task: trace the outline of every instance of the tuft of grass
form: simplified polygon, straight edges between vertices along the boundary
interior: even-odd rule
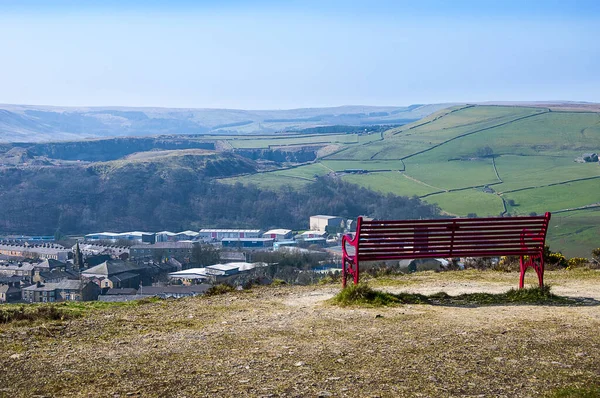
[[[600,386],[590,386],[588,387],[569,387],[561,388],[552,392],[549,396],[551,398],[595,398],[600,397]]]
[[[378,291],[373,289],[366,284],[359,284],[355,285],[351,285],[342,290],[330,300],[334,303],[341,306],[357,305],[376,306],[387,306],[401,304],[426,303],[426,296],[415,294],[401,293],[403,294],[394,294]]]
[[[517,304],[541,304],[562,305],[577,304],[575,300],[555,295],[550,292],[550,286],[546,285],[542,287],[533,287],[522,289],[512,289],[504,293],[495,294],[489,293],[470,293],[452,296],[444,292],[427,295],[408,293],[394,294],[375,290],[364,284],[348,286],[331,299],[332,303],[342,306],[356,305],[367,306],[388,306],[402,304],[421,304],[459,306],[488,305]]]

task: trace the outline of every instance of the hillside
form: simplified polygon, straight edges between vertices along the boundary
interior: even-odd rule
[[[464,306],[416,304],[391,307],[339,307],[325,301],[339,291],[339,285],[265,287],[218,296],[108,306],[92,303],[70,307],[84,312],[84,317],[65,320],[0,324],[1,395],[13,397],[46,396],[134,396],[139,397],[189,396],[324,397],[470,396],[551,397],[592,397],[600,391],[600,358],[597,354],[600,343],[599,271],[563,271],[546,272],[555,293],[569,297],[588,297],[578,306],[504,304],[492,306]],[[428,294],[442,290],[453,295],[469,292],[501,292],[517,285],[517,273],[464,271],[440,273],[425,272],[372,282],[379,289]]]
[[[600,109],[591,106],[576,108],[571,103],[570,107],[556,105],[551,108],[539,106],[534,107],[489,105],[481,106],[457,106],[440,111],[417,122],[378,134],[361,135],[356,141],[339,144],[333,152],[320,157],[316,163],[291,169],[257,174],[243,179],[272,189],[288,183],[300,187],[318,175],[335,175],[343,180],[382,192],[417,196],[428,202],[438,204],[446,213],[461,216],[473,215],[484,216],[540,214],[549,211],[554,213],[549,238],[551,245],[572,255],[589,255],[590,250],[599,245],[600,227],[600,167],[598,163],[579,163],[574,161],[585,153],[600,153]],[[265,145],[259,141],[255,140],[255,146]],[[235,178],[224,181],[234,183]]]
[[[14,105],[0,105],[0,142],[40,142],[74,140],[89,138],[131,136],[149,136],[167,134],[270,134],[288,131],[309,131],[324,127],[343,132],[363,129],[368,126],[377,125],[400,125],[412,122],[448,106],[448,104],[414,105],[403,107],[344,106],[332,108],[316,108],[285,110],[257,110],[146,108],[101,107],[85,108]]]

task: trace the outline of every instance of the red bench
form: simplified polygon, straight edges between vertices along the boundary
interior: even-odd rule
[[[359,216],[355,236],[345,235],[342,239],[342,284],[345,288],[347,276],[352,276],[355,285],[359,282],[359,263],[365,261],[379,261],[430,258],[520,256],[520,280],[519,287],[523,288],[525,271],[530,266],[536,271],[539,281],[539,286],[543,285],[544,262],[543,255],[546,235],[551,215],[547,213],[543,216],[483,218],[466,218],[423,220],[376,220],[368,221]],[[354,253],[349,253],[346,244],[354,247]]]

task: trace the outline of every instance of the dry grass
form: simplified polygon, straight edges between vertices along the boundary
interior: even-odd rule
[[[595,396],[600,378],[600,334],[600,306],[501,305],[469,307],[408,304],[374,308],[335,306],[327,303],[340,289],[330,286],[260,288],[247,292],[233,292],[216,296],[102,308],[87,311],[73,319],[0,325],[0,396],[14,397],[47,396],[142,396],[146,397],[221,396],[347,396],[351,397],[442,396]],[[456,281],[457,273],[414,275],[419,284],[393,285],[389,289],[438,290],[445,283],[450,294],[458,286],[468,285],[489,287],[489,291],[507,290],[516,279],[498,280],[497,272],[479,272],[477,281]],[[546,279],[553,283],[553,291],[600,299],[600,273],[586,274],[581,280],[551,272]]]

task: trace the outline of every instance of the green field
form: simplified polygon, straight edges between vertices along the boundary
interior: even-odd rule
[[[322,158],[310,166],[240,178],[241,182],[253,182],[263,186],[277,187],[287,184],[298,187],[315,176],[352,169],[368,170],[365,174],[339,174],[345,180],[377,191],[412,196],[426,196],[425,201],[438,204],[445,212],[464,216],[472,212],[480,216],[499,215],[504,211],[502,198],[508,203],[508,213],[513,214],[541,213],[590,205],[600,201],[600,178],[588,180],[593,177],[600,177],[600,165],[596,163],[576,163],[575,159],[588,152],[600,153],[600,112],[551,111],[546,108],[507,106],[466,106],[462,105],[439,111],[419,121],[384,132],[382,141],[380,134],[362,135],[342,135],[287,137],[283,140],[256,139],[243,142],[227,141],[238,147],[266,147],[282,144],[287,145],[326,141],[340,146],[340,150]],[[554,245],[572,245],[579,254],[586,254],[594,246],[600,246],[600,237],[595,244],[593,234],[572,233],[572,238],[562,234],[560,239],[551,238]],[[586,218],[584,214],[598,214],[589,212],[575,212],[567,218],[574,227],[566,231],[597,231],[598,219],[594,217]],[[462,189],[489,185],[495,192],[485,193],[480,189]],[[555,249],[572,250],[562,246]],[[456,189],[461,191],[441,192]]]
[[[491,216],[499,216],[503,211],[502,199],[498,196],[493,194],[485,193],[477,189],[467,189],[467,190],[448,192],[432,195],[423,199],[429,203],[435,203],[439,205],[441,209],[451,214],[459,216],[466,216],[473,213],[480,217]]]
[[[399,195],[412,196],[414,195],[421,196],[440,191],[439,190],[407,178],[403,173],[397,172],[380,172],[382,173],[364,174],[349,174],[342,176],[345,181],[356,184],[369,189],[385,193],[393,193]]]
[[[470,161],[445,161],[433,163],[417,163],[412,159],[406,160],[406,174],[418,180],[441,189],[454,189],[485,185],[499,182],[494,171],[491,159],[486,159]]]
[[[600,168],[597,164],[591,163],[577,163],[573,161],[573,157],[522,156],[505,155],[499,157],[495,160],[498,171],[503,183],[494,187],[498,192],[504,192],[527,187],[537,187],[558,182],[569,181],[574,179],[600,176]]]
[[[590,180],[580,181],[545,187],[507,193],[502,196],[506,199],[510,199],[514,200],[516,206],[509,206],[509,212],[519,214],[527,214],[531,212],[543,213],[547,211],[554,211],[584,206],[597,203],[600,203],[600,178]]]
[[[575,256],[580,256],[589,257],[592,249],[600,246],[600,208],[592,209],[552,214],[552,216],[547,238],[548,244],[556,250],[559,249],[566,255],[570,257]]]

